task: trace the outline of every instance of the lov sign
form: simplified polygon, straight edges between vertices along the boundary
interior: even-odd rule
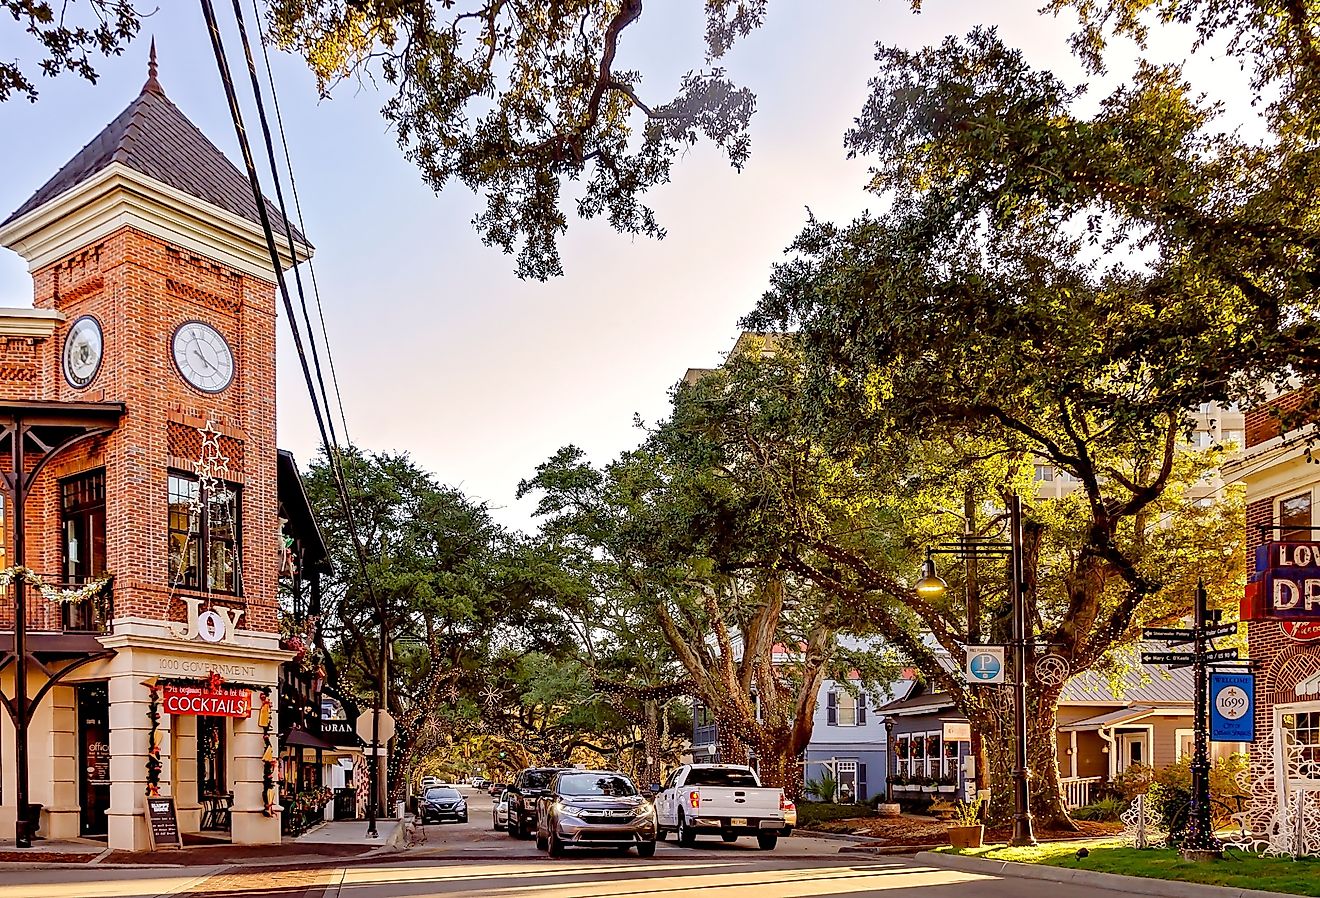
[[[194,598],[183,599],[187,609],[187,621],[182,625],[176,622],[170,622],[171,632],[176,636],[189,640],[199,639],[209,643],[232,643],[236,634],[238,622],[245,613],[244,609],[234,609],[218,607],[201,611],[202,600]]]
[[[1259,548],[1257,556],[1258,580],[1249,586],[1249,594],[1254,593],[1256,606],[1267,618],[1320,619],[1320,542],[1307,541],[1303,542],[1273,542]]]

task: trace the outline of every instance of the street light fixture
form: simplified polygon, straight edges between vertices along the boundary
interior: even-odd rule
[[[1026,673],[1028,652],[1031,646],[1028,634],[1024,592],[1025,569],[1022,540],[1021,498],[1015,494],[1010,501],[1010,538],[1008,542],[965,536],[959,541],[928,548],[922,568],[922,576],[913,587],[922,600],[942,599],[949,585],[936,572],[933,554],[945,554],[966,559],[993,557],[1007,557],[1010,563],[1010,588],[1012,604],[1012,641],[1014,661],[1014,689],[1015,699],[1014,730],[1015,756],[1014,787],[1015,809],[1013,834],[1010,842],[1012,846],[1036,845],[1030,803],[1030,772],[1027,739]]]

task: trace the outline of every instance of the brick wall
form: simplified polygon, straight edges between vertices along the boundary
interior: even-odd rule
[[[107,568],[115,574],[115,616],[183,619],[177,596],[170,602],[167,549],[168,473],[172,466],[190,473],[194,457],[171,455],[170,427],[175,431],[174,449],[178,450],[180,430],[216,422],[231,456],[230,479],[242,485],[242,600],[218,599],[247,609],[244,626],[274,633],[278,628],[276,569],[278,520],[275,427],[275,302],[273,285],[128,227],[34,273],[34,306],[60,310],[66,317],[51,341],[12,341],[0,346],[0,397],[77,401],[122,401],[127,409],[118,429],[106,438],[76,448],[54,459],[38,479],[28,506],[28,566],[57,575],[61,565],[59,479],[99,466],[106,468]],[[222,332],[234,353],[237,366],[232,384],[218,395],[196,391],[181,378],[172,360],[172,336],[179,325],[190,320],[204,321]],[[86,389],[74,388],[63,379],[59,357],[68,326],[81,315],[95,315],[104,334],[104,357],[100,371]],[[6,545],[12,546],[12,519],[6,522]]]
[[[1315,421],[1315,407],[1308,408],[1309,414],[1302,415],[1298,421],[1298,412],[1311,405],[1314,397],[1313,392],[1308,390],[1294,390],[1279,396],[1273,400],[1250,409],[1244,414],[1246,447],[1252,447],[1280,435],[1284,425],[1293,430],[1303,421]]]

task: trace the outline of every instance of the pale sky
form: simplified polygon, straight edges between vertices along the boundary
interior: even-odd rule
[[[602,463],[638,441],[633,415],[652,421],[666,414],[669,389],[688,367],[716,365],[737,336],[737,321],[764,291],[771,267],[804,223],[807,206],[824,219],[845,219],[879,202],[864,192],[866,160],[846,160],[841,138],[865,100],[877,40],[916,48],[981,23],[998,25],[1005,39],[1072,81],[1081,71],[1066,49],[1067,23],[1035,14],[1036,2],[928,2],[919,17],[897,0],[775,0],[766,26],[736,47],[723,63],[734,80],[758,93],[751,162],[738,174],[708,146],[698,146],[675,166],[673,181],[648,197],[670,235],[660,242],[617,235],[604,223],[573,220],[562,247],[566,276],[548,283],[519,282],[512,258],[483,246],[468,224],[481,201],[457,185],[436,197],[404,159],[378,112],[386,94],[343,84],[332,100],[319,102],[306,68],[293,57],[276,57],[276,75],[347,415],[353,442],[372,450],[405,450],[444,480],[491,504],[502,523],[528,528],[531,502],[514,500],[515,485],[560,446],[574,442]],[[237,163],[236,143],[197,4],[171,2],[147,22],[143,35],[122,58],[97,62],[102,78],[95,87],[73,76],[42,80],[37,104],[14,99],[0,106],[0,219],[8,215],[136,96],[144,79],[148,35],[157,37],[161,81],[170,99]],[[701,62],[701,0],[650,2],[641,23],[625,32],[618,65],[645,72],[641,95],[649,101],[668,100],[681,73]],[[287,327],[280,330],[279,441],[306,465],[319,442]],[[31,306],[30,278],[17,255],[0,249],[0,306]],[[12,24],[0,25],[0,57],[33,60],[33,50]]]

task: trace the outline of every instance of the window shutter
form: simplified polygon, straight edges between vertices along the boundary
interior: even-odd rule
[[[866,775],[866,764],[858,762],[858,783],[857,798],[859,803],[865,803],[869,798]]]
[[[838,698],[837,693],[832,691],[828,693],[827,704],[827,726],[838,726],[838,706],[837,702]]]
[[[866,716],[866,695],[864,691],[859,693],[857,700],[857,726],[865,726],[867,721]]]

